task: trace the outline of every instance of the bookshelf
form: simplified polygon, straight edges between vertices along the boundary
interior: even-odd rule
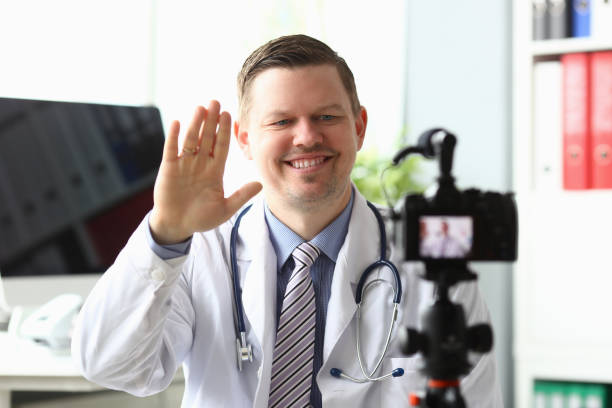
[[[557,60],[565,53],[612,50],[612,39],[580,38],[532,41],[532,10],[530,1],[514,0],[513,8],[513,180],[519,211],[519,258],[514,267],[514,327],[515,399],[517,407],[533,407],[533,388],[535,379],[583,382],[612,383],[612,326],[609,322],[609,310],[612,305],[612,264],[609,259],[612,252],[612,239],[608,236],[612,228],[612,190],[589,190],[579,191],[555,190],[539,191],[534,188],[534,138],[533,67],[536,62]]]

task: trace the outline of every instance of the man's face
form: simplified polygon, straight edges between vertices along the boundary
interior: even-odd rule
[[[351,108],[350,100],[335,67],[331,65],[316,65],[297,68],[271,68],[260,73],[251,84],[249,108],[247,120],[236,127],[237,138],[247,157],[254,160],[260,172],[267,200],[272,208],[279,205],[303,209],[316,209],[321,205],[345,204],[350,196],[350,173],[355,160],[356,153],[362,146],[367,119],[365,108],[356,117]]]

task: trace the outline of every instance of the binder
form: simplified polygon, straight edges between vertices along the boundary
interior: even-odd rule
[[[612,401],[610,397],[610,386],[605,384],[587,383],[577,383],[565,381],[557,381],[535,380],[533,388],[533,402],[532,406],[535,408],[604,408],[609,407]]]
[[[564,189],[586,189],[590,187],[590,165],[588,161],[590,149],[589,92],[589,53],[574,53],[561,56],[561,61],[563,68],[563,185]]]
[[[572,37],[586,37],[590,36],[591,32],[591,0],[572,0],[572,12],[571,16],[572,22]]]
[[[566,385],[565,390],[566,398],[566,408],[583,408],[585,402],[584,393],[584,386],[580,384],[575,384],[571,383]]]
[[[612,38],[612,0],[591,0],[592,4],[592,18],[591,25],[593,38],[607,40]]]
[[[547,0],[532,0],[532,26],[533,32],[532,34],[533,40],[542,40],[547,38],[547,31],[548,33],[547,24]]]
[[[570,7],[569,0],[548,0],[547,15],[549,33],[547,37],[551,39],[562,38],[568,37],[568,29],[570,24],[569,20],[570,16]]]
[[[558,61],[537,62],[533,67],[534,89],[533,100],[534,112],[533,130],[534,138],[534,166],[533,170],[535,190],[562,190],[562,163],[563,151],[562,142],[563,138],[562,127],[562,64]]]
[[[589,384],[584,386],[585,400],[584,406],[587,408],[605,408],[609,406],[609,399],[608,392],[607,388],[603,385],[599,384]]]
[[[591,53],[591,129],[592,139],[591,162],[592,188],[612,188],[612,51]]]

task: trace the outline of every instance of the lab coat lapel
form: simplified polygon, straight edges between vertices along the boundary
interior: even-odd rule
[[[324,351],[324,363],[317,376],[317,382],[322,394],[323,405],[329,407],[345,407],[350,399],[355,408],[360,407],[380,406],[379,393],[371,391],[378,383],[373,382],[360,384],[330,376],[331,368],[339,368],[351,375],[362,377],[356,354],[356,305],[354,295],[360,278],[367,267],[378,259],[380,254],[380,237],[378,224],[374,215],[363,196],[356,193],[349,228],[345,242],[339,253],[334,273],[330,300],[328,304]],[[385,299],[390,298],[388,293],[383,294],[382,288],[375,288],[369,294],[362,313],[362,349],[367,367],[373,368],[384,343],[383,325],[387,324],[386,318],[389,314]],[[377,272],[373,272],[369,279],[375,279]]]
[[[354,296],[356,287],[363,270],[378,258],[379,247],[378,226],[375,216],[369,208],[365,199],[355,188],[355,197],[347,236],[338,256],[332,282],[331,295],[328,305],[324,347],[324,360],[327,360],[353,318],[357,309]]]
[[[238,250],[238,259],[250,261],[250,265],[244,276],[242,286],[242,298],[246,318],[257,338],[262,350],[262,356],[257,356],[262,360],[258,375],[260,379],[256,392],[254,406],[266,406],[269,392],[271,366],[276,329],[275,316],[277,262],[274,250],[269,238],[269,234],[264,214],[263,199],[258,199],[244,217],[239,230],[239,235],[244,246],[242,251]]]

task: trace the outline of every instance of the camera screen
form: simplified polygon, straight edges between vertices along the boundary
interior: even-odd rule
[[[419,216],[419,254],[421,258],[440,259],[453,259],[466,258],[471,254],[473,239],[473,220],[471,216],[430,216]]]

